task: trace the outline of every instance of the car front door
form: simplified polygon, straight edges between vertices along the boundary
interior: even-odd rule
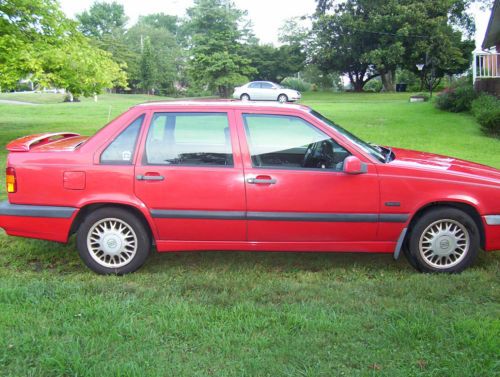
[[[231,111],[187,112],[182,109],[178,112],[169,109],[151,113],[147,135],[140,151],[142,158],[135,166],[135,193],[149,208],[161,241],[244,241],[246,237],[245,206],[245,191],[239,147]]]
[[[329,242],[332,250],[336,249],[334,242],[342,250],[350,250],[350,244],[356,242],[368,242],[375,241],[377,234],[379,207],[379,184],[375,166],[368,162],[366,173],[357,175],[347,175],[342,170],[344,158],[352,154],[346,148],[331,138],[326,132],[300,116],[293,116],[281,114],[237,112],[239,138],[248,142],[242,143],[246,188],[248,228],[248,240],[254,242]]]

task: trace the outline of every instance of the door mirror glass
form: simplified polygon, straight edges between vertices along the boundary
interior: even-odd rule
[[[367,171],[367,165],[361,161],[358,157],[354,156],[348,156],[344,161],[343,168],[343,172],[347,174],[354,174],[352,175],[366,173]]]

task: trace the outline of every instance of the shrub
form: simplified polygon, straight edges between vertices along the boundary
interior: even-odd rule
[[[366,83],[363,89],[364,91],[368,92],[372,92],[377,93],[381,91],[383,87],[381,80],[377,79],[372,79]]]
[[[472,112],[475,117],[480,125],[483,132],[489,135],[493,136],[500,137],[500,100],[493,96],[485,94],[483,94],[472,102]]]
[[[287,77],[281,81],[281,85],[288,88],[303,92],[309,91],[311,87],[311,84],[301,79],[296,78],[292,77]]]
[[[477,96],[472,86],[468,85],[463,85],[455,88],[448,88],[446,89],[438,95],[436,101],[435,100],[436,107],[442,110],[453,112],[457,112],[470,111],[472,102]]]

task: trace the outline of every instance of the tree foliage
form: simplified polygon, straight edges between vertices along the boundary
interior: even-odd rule
[[[29,76],[32,81],[44,86],[52,85],[64,88],[76,95],[93,95],[99,93],[105,88],[114,85],[126,85],[126,78],[121,68],[111,60],[109,54],[93,46],[89,42],[76,28],[76,24],[66,18],[59,8],[59,4],[54,0],[8,0],[0,2],[0,84],[4,87],[13,87],[17,81]]]
[[[366,83],[374,77],[381,76],[386,90],[394,90],[394,81],[396,68],[401,67],[417,72],[416,64],[422,62],[426,65],[422,74],[422,82],[434,79],[433,85],[438,84],[436,79],[446,74],[463,72],[468,66],[473,43],[470,37],[474,30],[474,23],[471,17],[466,11],[471,1],[466,0],[431,0],[425,1],[403,0],[349,0],[339,3],[329,0],[318,0],[317,11],[314,18],[313,34],[315,43],[312,49],[313,60],[326,72],[339,71],[349,76],[355,90],[360,91]]]
[[[231,88],[248,80],[248,77],[257,71],[251,65],[251,60],[243,54],[243,43],[253,37],[248,30],[248,25],[244,19],[246,13],[236,8],[230,0],[195,0],[193,6],[187,10],[188,18],[186,29],[189,33],[190,58],[189,65],[189,73],[194,80],[201,85],[216,89],[221,97],[227,97]]]
[[[185,58],[185,53],[179,44],[175,35],[171,31],[174,26],[166,22],[154,22],[154,20],[169,20],[160,15],[150,15],[152,16],[141,17],[138,22],[127,31],[125,38],[127,45],[131,52],[132,56],[127,63],[129,68],[130,84],[149,92],[154,88],[156,93],[167,94],[174,91],[174,85],[176,81],[181,81],[184,72]],[[147,79],[148,75],[144,75],[144,72],[154,72],[154,80]],[[145,68],[151,64],[152,68]],[[153,81],[154,85],[150,85]]]
[[[79,28],[84,35],[98,39],[107,34],[111,34],[118,33],[123,34],[125,31],[125,27],[128,19],[125,14],[123,5],[113,1],[112,3],[102,2],[95,2],[88,11],[84,11],[76,16],[79,22]]]
[[[252,65],[256,70],[255,74],[250,75],[250,79],[255,80],[263,80],[279,82],[286,77],[297,73],[303,68],[306,56],[301,50],[301,47],[297,45],[283,45],[278,48],[268,44],[262,45],[256,44],[252,44],[245,47],[247,57],[251,59]]]

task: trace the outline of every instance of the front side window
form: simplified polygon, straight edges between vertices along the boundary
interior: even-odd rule
[[[101,155],[100,162],[104,164],[127,165],[132,164],[133,157],[135,152],[139,132],[144,119],[144,115],[142,115],[135,120],[123,131],[116,137],[112,143],[108,145],[108,146]]]
[[[265,89],[272,89],[274,87],[271,83],[265,82],[264,81],[261,85],[262,88]]]
[[[327,169],[341,171],[343,167],[343,162],[350,153],[323,132],[304,120],[293,116],[250,114],[243,114],[244,121],[253,167],[300,169]]]
[[[176,165],[199,166],[233,166],[233,157],[228,119],[226,113],[155,113],[151,121],[146,143],[145,163],[152,165]]]

